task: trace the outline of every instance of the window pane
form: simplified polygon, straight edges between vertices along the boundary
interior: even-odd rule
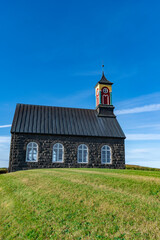
[[[56,162],[57,160],[57,151],[59,150],[55,149],[53,151],[53,161]]]
[[[80,150],[82,150],[82,145],[81,145],[77,148]]]
[[[86,164],[87,160],[87,150],[84,150],[83,155],[83,162],[85,162]]]
[[[79,151],[78,158],[78,162],[82,162],[82,151]]]
[[[59,151],[59,157],[58,161],[63,161],[63,153],[61,149]]]
[[[28,149],[27,154],[27,159],[28,161],[32,161],[32,149]]]
[[[83,149],[87,150],[87,146],[83,144]]]
[[[61,144],[59,144],[58,148],[61,149],[63,149],[63,145]]]
[[[35,143],[33,143],[33,147],[36,147],[37,149],[37,144]]]
[[[36,161],[37,159],[37,149],[33,149],[33,159],[31,160]]]

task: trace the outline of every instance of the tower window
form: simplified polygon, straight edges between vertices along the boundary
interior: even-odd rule
[[[78,146],[78,163],[88,163],[88,147],[84,144],[82,144]]]
[[[108,145],[104,145],[101,149],[101,163],[104,164],[110,164],[111,162],[111,149]]]
[[[26,158],[26,162],[37,162],[38,160],[38,147],[37,143],[33,142],[30,142],[27,146]]]
[[[55,145],[54,143],[53,150],[53,157],[52,161],[55,162],[63,162],[64,158],[64,148],[62,144],[60,143],[56,143]]]

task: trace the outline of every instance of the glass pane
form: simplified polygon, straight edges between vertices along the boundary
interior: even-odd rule
[[[32,147],[32,142],[28,144],[27,147]]]
[[[83,144],[83,149],[85,149],[86,151],[87,147],[87,146]]]
[[[35,152],[33,155],[33,159],[31,160],[36,161],[37,161],[37,154]]]
[[[78,158],[78,162],[82,162],[82,151],[79,151]]]
[[[57,157],[57,151],[59,150],[55,149],[53,151],[53,161],[56,162],[57,160],[58,155]]]
[[[83,155],[83,162],[87,163],[85,162],[87,162],[87,157],[88,153],[87,155],[87,150],[84,150]]]
[[[58,161],[63,161],[63,153],[61,149],[59,151],[59,157]]]
[[[102,155],[102,163],[106,163],[106,155]]]
[[[57,143],[52,147],[57,148],[58,148],[58,143]]]
[[[110,163],[110,152],[107,152],[107,163]]]
[[[82,145],[81,145],[77,148],[80,150],[82,150]]]
[[[61,144],[59,144],[58,148],[61,149],[63,149],[63,145]]]
[[[35,143],[33,143],[33,147],[37,148],[37,144]]]
[[[32,149],[28,149],[27,152],[27,161],[32,161]]]
[[[37,149],[33,149],[33,159],[31,160],[36,161],[37,159]]]

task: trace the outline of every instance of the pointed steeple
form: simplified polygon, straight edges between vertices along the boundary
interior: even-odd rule
[[[113,83],[108,80],[107,79],[104,74],[104,70],[102,73],[102,75],[101,80],[97,83],[104,84],[112,85]]]

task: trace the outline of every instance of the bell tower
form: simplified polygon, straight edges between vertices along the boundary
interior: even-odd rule
[[[108,81],[104,74],[104,72],[102,69],[102,76],[100,80],[96,85],[95,87],[96,103],[96,107],[98,115],[98,116],[103,117],[115,117],[114,113],[113,112],[114,108],[112,104],[112,82]],[[104,67],[104,65],[101,66]]]

